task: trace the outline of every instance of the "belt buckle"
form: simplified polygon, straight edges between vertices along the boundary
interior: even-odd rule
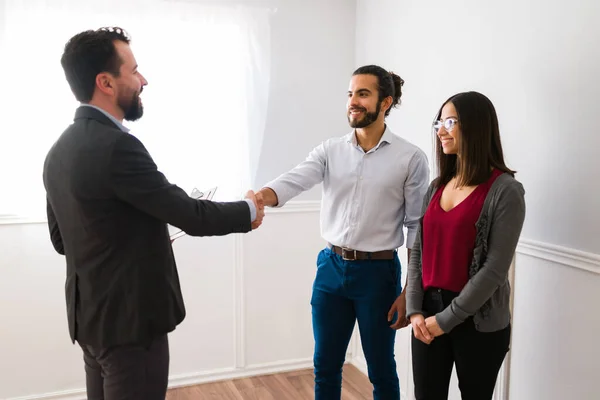
[[[342,247],[342,256],[343,260],[348,261],[353,261],[357,259],[357,251],[346,247]],[[349,251],[351,255],[353,253],[354,258],[348,258],[347,255]]]

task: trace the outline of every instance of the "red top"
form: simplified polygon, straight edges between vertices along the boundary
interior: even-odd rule
[[[476,224],[482,209],[487,194],[494,180],[503,172],[495,169],[487,182],[478,185],[472,193],[464,200],[449,211],[444,211],[439,204],[445,185],[439,187],[433,196],[424,216],[422,242],[422,275],[424,291],[431,287],[438,288],[460,293],[469,279],[468,272],[472,259],[476,236]]]

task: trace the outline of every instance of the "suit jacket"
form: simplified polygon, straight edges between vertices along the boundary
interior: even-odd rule
[[[103,113],[91,107],[83,106],[76,110],[74,123],[68,127],[51,148],[44,162],[43,179],[47,194],[47,214],[51,240],[55,250],[66,257],[66,299],[69,331],[72,341],[99,347],[138,343],[148,343],[154,338],[172,331],[185,318],[185,308],[167,224],[172,224],[192,236],[210,236],[251,231],[250,210],[246,201],[222,203],[193,199],[179,187],[170,183],[158,169],[149,153],[138,139],[122,130]]]

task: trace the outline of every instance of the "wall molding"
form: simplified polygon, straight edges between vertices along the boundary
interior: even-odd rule
[[[566,266],[575,268],[598,274],[600,274],[600,255],[570,248],[524,238],[525,239],[521,239],[517,247],[517,254],[525,255],[549,261]]]
[[[293,213],[319,212],[321,204],[320,200],[306,200],[304,201],[291,201],[285,204],[285,206],[280,208],[266,208],[266,214]],[[47,224],[47,218],[41,215],[37,216],[16,215],[8,214],[0,214],[0,225],[14,225],[37,224]]]
[[[47,223],[47,218],[44,216],[35,216],[13,215],[9,215],[3,214],[5,215],[0,215],[0,225],[15,225],[38,224],[43,224]]]
[[[233,295],[234,313],[234,341],[233,345],[234,351],[234,364],[236,368],[244,368],[246,363],[246,349],[245,332],[246,328],[245,311],[245,296],[244,273],[244,241],[242,235],[235,235],[234,242],[234,261],[233,265],[234,281]]]

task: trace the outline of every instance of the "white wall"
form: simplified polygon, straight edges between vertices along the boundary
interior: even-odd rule
[[[568,399],[594,400],[600,398],[598,379],[600,375],[600,346],[597,341],[600,319],[597,307],[600,302],[600,256],[539,242],[524,240],[521,244],[516,258],[514,327],[510,368],[510,400],[547,399],[551,400]]]
[[[277,13],[272,22],[272,53],[273,61],[268,115],[257,176],[255,183],[258,187],[304,160],[310,151],[322,141],[333,136],[340,136],[349,132],[345,108],[347,87],[354,67],[355,0],[271,0],[267,2],[277,5]],[[299,196],[300,200],[320,200],[320,186]]]
[[[270,212],[261,229],[248,235],[201,239],[185,237],[174,243],[188,314],[186,319],[171,336],[171,384],[176,386],[216,379],[311,366],[313,345],[309,300],[317,252],[324,244],[319,237],[318,202],[291,204],[281,212]],[[226,0],[230,3],[266,5],[277,9],[272,18],[272,68],[270,104],[264,141],[256,146],[262,151],[256,188],[303,160],[311,149],[327,137],[348,133],[348,126],[345,117],[345,94],[354,64],[354,0]],[[24,398],[83,399],[84,373],[80,350],[70,342],[67,329],[64,294],[65,260],[53,252],[45,223],[0,224],[0,375],[0,399]],[[315,189],[296,200],[320,198],[319,189]]]
[[[170,335],[171,361],[170,377],[172,386],[280,370],[310,367],[313,348],[309,299],[317,254],[324,244],[319,236],[318,203],[296,203],[281,211],[269,213],[262,228],[247,235],[236,235],[220,238],[180,238],[174,244],[187,310],[186,320]],[[80,349],[70,343],[67,329],[64,300],[64,259],[55,253],[49,242],[47,228],[42,224],[0,225],[3,278],[0,282],[0,319],[2,323],[0,346],[0,399],[26,396],[30,398],[83,398],[84,374]]]
[[[476,90],[488,95],[497,107],[506,159],[525,186],[528,210],[519,253],[515,263],[514,326],[510,368],[510,400],[557,399],[575,398],[585,400],[598,398],[596,378],[600,375],[600,348],[593,332],[600,330],[600,313],[596,312],[600,279],[600,212],[597,206],[600,192],[592,177],[600,168],[600,158],[595,155],[600,147],[600,137],[597,133],[597,95],[600,91],[597,74],[600,69],[599,36],[600,3],[595,0],[560,1],[520,0],[485,2],[471,0],[431,1],[357,0],[356,64],[377,63],[400,74],[405,80],[403,106],[392,112],[388,122],[397,132],[432,154],[431,122],[442,102],[458,91]],[[453,385],[453,397],[458,398],[457,388]]]

